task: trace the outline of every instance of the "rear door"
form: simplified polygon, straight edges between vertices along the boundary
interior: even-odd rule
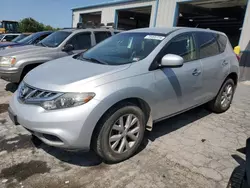
[[[210,100],[216,96],[218,91],[221,86],[226,75],[230,68],[229,62],[226,60],[225,53],[223,53],[225,49],[225,48],[220,47],[218,41],[217,42],[218,35],[214,33],[206,32],[196,32],[195,35],[197,43],[197,45],[199,49],[199,58],[201,59],[203,70],[202,80],[204,85],[202,94],[205,101],[206,100]]]
[[[194,38],[192,33],[186,33],[177,36],[172,39],[162,50],[157,57],[157,62],[159,63],[164,55],[168,54],[172,54],[179,55],[184,58],[184,64],[182,67],[174,68],[168,68],[164,67],[160,69],[154,70],[156,82],[156,92],[160,92],[159,96],[161,96],[159,104],[156,104],[158,111],[155,119],[161,118],[192,107],[202,103],[201,93],[202,91],[202,70],[201,61],[197,57],[197,47],[196,49]]]

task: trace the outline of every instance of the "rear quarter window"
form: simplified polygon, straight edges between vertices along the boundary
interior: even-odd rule
[[[227,43],[227,39],[224,35],[218,34],[217,35],[217,40],[219,45],[219,49],[222,54],[225,50]]]
[[[212,56],[214,56],[220,53],[219,45],[218,44],[215,36],[214,33],[204,32],[198,32],[194,35],[196,35],[196,38],[198,46],[200,58],[204,58]]]

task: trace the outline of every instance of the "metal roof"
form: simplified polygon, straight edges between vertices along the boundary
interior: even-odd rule
[[[113,1],[99,2],[101,3],[92,4],[81,7],[72,8],[72,10],[79,10],[93,8],[108,6],[109,6],[125,3],[135,2],[144,1],[153,1],[151,0],[111,0]]]

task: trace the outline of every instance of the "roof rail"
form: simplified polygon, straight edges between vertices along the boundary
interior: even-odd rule
[[[77,23],[77,29],[81,29],[92,28],[105,28],[107,29],[114,28],[114,23],[107,23],[106,27],[104,23],[99,23],[97,24],[91,21],[89,21],[84,23],[82,22]]]

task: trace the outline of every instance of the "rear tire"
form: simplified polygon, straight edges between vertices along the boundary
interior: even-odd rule
[[[129,158],[135,154],[143,139],[146,125],[145,116],[141,109],[137,106],[131,103],[124,103],[115,107],[108,111],[100,121],[96,130],[93,136],[92,142],[92,146],[95,152],[108,163],[117,163],[125,160]]]
[[[223,84],[219,92],[215,98],[216,99],[214,99],[208,103],[208,104],[207,108],[213,112],[218,113],[222,113],[226,111],[230,108],[231,103],[233,99],[233,97],[235,90],[235,85],[234,81],[230,78],[228,78]]]
[[[242,186],[244,182],[245,172],[246,174],[245,168],[241,166],[239,166],[235,168],[230,178],[229,183],[227,187],[228,188],[243,188]]]

